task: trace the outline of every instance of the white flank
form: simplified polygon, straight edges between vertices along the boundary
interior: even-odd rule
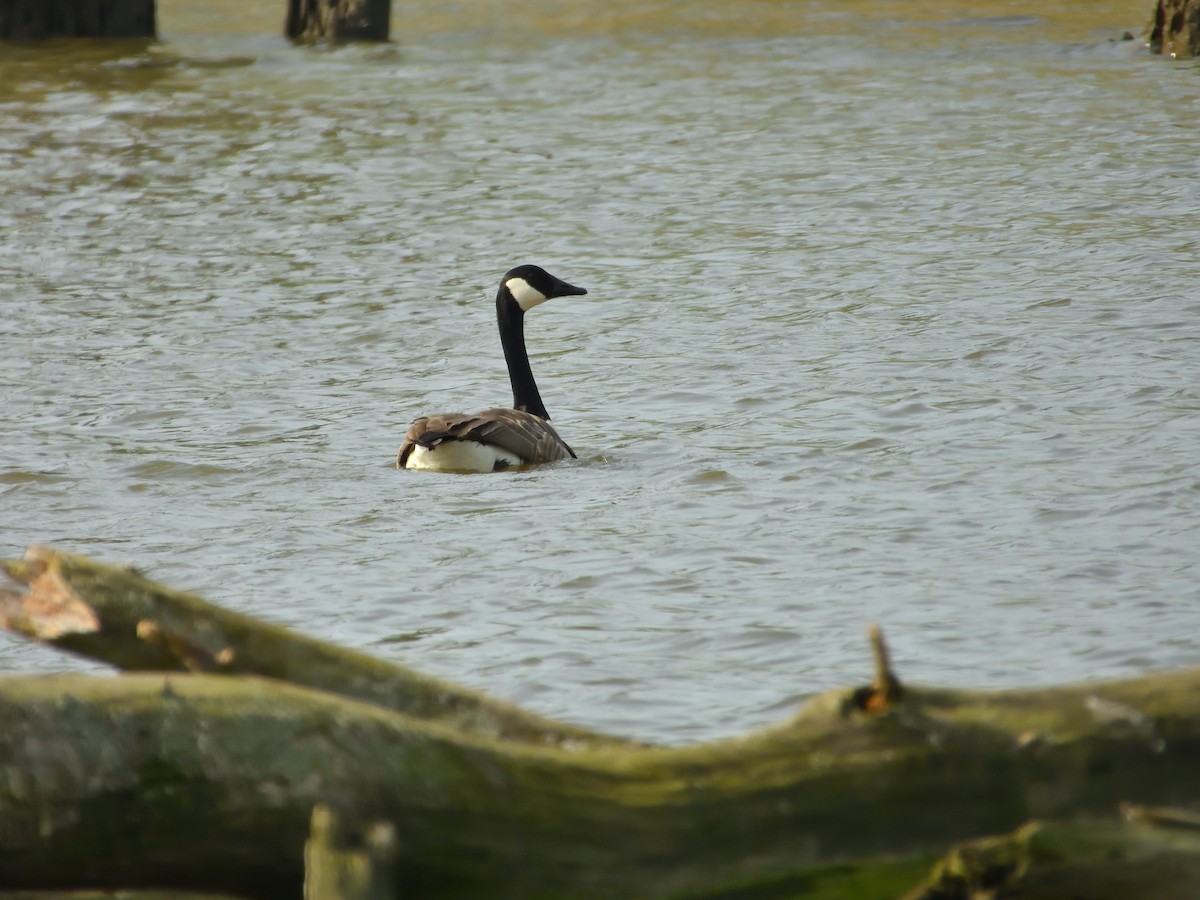
[[[549,298],[533,287],[523,278],[515,277],[507,280],[505,285],[523,311],[527,311]]]
[[[494,472],[497,461],[502,461],[511,466],[523,465],[524,461],[514,454],[496,446],[472,441],[448,441],[431,450],[416,445],[406,459],[405,468],[410,469],[449,472]]]

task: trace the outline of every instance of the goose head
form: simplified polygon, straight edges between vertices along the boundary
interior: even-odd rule
[[[522,265],[511,270],[504,275],[501,282],[501,300],[509,299],[524,313],[547,300],[565,296],[588,294],[587,290],[570,284],[552,275],[537,265]]]

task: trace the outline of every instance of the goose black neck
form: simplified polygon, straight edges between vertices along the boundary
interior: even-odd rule
[[[497,311],[499,331],[513,391],[513,408],[526,411],[548,421],[549,416],[544,406],[531,369],[524,338],[524,312],[503,285],[497,297]]]

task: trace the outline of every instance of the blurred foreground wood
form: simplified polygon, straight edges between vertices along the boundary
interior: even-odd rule
[[[286,36],[295,40],[308,41],[326,40],[331,41],[388,41],[390,32],[391,0],[288,0],[285,27]]]
[[[1196,900],[1200,883],[1200,828],[1170,811],[1156,810],[1125,806],[1125,822],[1081,820],[1029,824],[1008,835],[977,840],[955,847],[935,868],[928,882],[905,896],[904,900],[938,900],[944,898],[1020,897],[1024,900],[1128,900],[1132,898],[1153,898],[1157,900]]]
[[[1200,798],[1200,669],[1035,691],[971,692],[900,686],[877,635],[877,673],[872,686],[818,695],[786,722],[736,738],[686,747],[655,747],[543,719],[485,696],[221,609],[129,571],[34,547],[23,561],[4,565],[28,590],[0,592],[0,622],[49,644],[142,673],[112,677],[80,674],[0,677],[0,900],[4,889],[166,888],[252,897],[296,897],[301,893],[308,845],[310,900],[358,889],[362,896],[531,898],[1084,897],[1162,898],[1200,896],[1200,842],[1189,828]]]

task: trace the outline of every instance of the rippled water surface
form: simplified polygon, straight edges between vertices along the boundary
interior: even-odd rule
[[[1200,156],[1200,68],[1147,56],[1137,41],[1116,40],[1149,12],[1115,2],[1084,3],[1053,19],[1034,3],[624,2],[399,4],[391,46],[293,47],[277,36],[283,13],[237,19],[232,2],[162,2],[158,43],[0,47],[0,465],[0,553],[12,557],[33,541],[140,565],[163,580],[240,609],[468,683],[554,716],[672,743],[729,734],[779,718],[807,693],[867,678],[866,624],[882,622],[904,679],[951,685],[1013,686],[1119,675],[1200,662]],[[491,300],[500,274],[532,261],[591,292],[531,312],[527,332],[543,397],[579,461],[493,477],[397,472],[394,450],[413,416],[509,402]],[[24,671],[83,665],[0,636],[0,668]]]

